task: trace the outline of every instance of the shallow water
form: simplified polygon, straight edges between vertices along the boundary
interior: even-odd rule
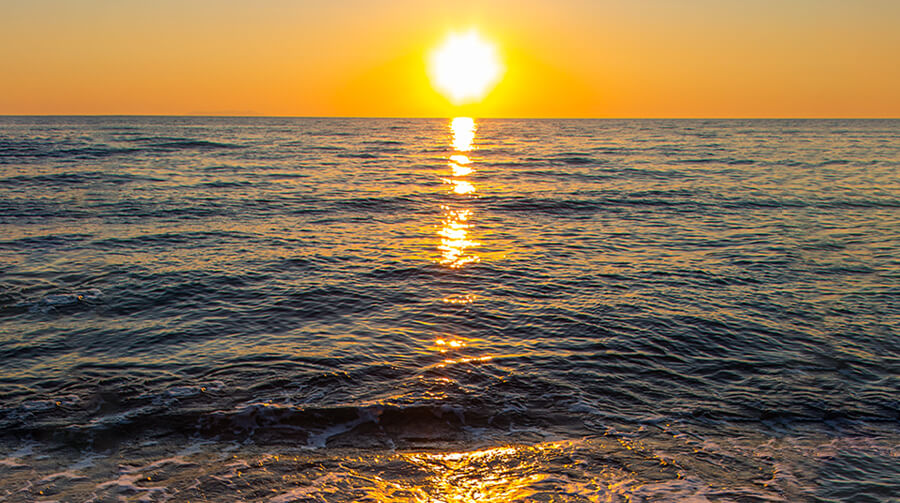
[[[59,117],[0,117],[0,498],[10,501],[676,501],[897,501],[900,488],[900,121],[630,120],[472,120]]]

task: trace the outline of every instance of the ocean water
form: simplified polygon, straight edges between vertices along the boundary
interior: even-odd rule
[[[0,501],[291,501],[466,502],[547,501],[646,502],[900,501],[900,120],[452,120],[121,117],[0,117]]]

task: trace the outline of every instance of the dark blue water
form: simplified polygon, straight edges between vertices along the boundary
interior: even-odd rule
[[[632,120],[475,120],[51,117],[0,118],[0,498],[9,501],[716,501],[900,501],[900,121]]]

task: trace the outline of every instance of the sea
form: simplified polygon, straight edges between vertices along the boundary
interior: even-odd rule
[[[900,120],[565,120],[42,116],[0,118],[0,501],[11,502],[623,502],[900,502]]]

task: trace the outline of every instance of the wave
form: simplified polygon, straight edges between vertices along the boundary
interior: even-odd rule
[[[0,197],[0,220],[18,218],[64,218],[68,219],[77,218],[86,218],[91,216],[92,212],[82,208],[76,207],[64,201],[55,201],[42,198],[6,198]]]
[[[369,212],[373,211],[380,212],[392,212],[406,210],[410,210],[427,205],[429,201],[418,198],[406,196],[386,196],[378,197],[370,196],[368,197],[361,197],[333,200],[328,201],[331,207],[337,210],[344,211],[355,211],[357,210]]]
[[[67,142],[32,140],[0,140],[0,164],[7,164],[19,162],[23,160],[39,160],[43,159],[72,160],[95,159],[113,156],[119,156],[132,155],[140,152],[140,149],[116,147],[102,144],[90,144],[86,145]]]
[[[142,406],[110,411],[107,403],[104,415],[83,418],[83,422],[65,420],[61,415],[79,405],[76,399],[24,403],[18,414],[8,410],[1,422],[6,434],[25,435],[38,440],[81,444],[116,443],[153,432],[154,434],[199,436],[224,440],[252,440],[258,443],[300,443],[312,448],[333,447],[337,445],[359,446],[361,442],[369,446],[389,446],[470,440],[481,430],[492,428],[499,432],[508,431],[513,423],[536,425],[535,420],[510,410],[465,409],[448,405],[412,405],[404,406],[377,404],[360,406],[309,407],[264,403],[253,403],[227,410],[180,407],[166,407],[160,403],[173,404],[215,391],[204,387],[189,387],[174,394],[170,393],[156,401],[157,405],[145,399]]]
[[[161,233],[146,234],[132,237],[111,237],[93,241],[91,245],[103,249],[127,248],[142,249],[162,247],[169,247],[187,245],[191,247],[203,247],[213,245],[219,245],[226,242],[243,241],[253,238],[252,234],[241,232],[203,231],[195,231],[193,232]]]
[[[262,198],[215,198],[207,197],[186,202],[176,199],[149,198],[117,199],[75,206],[66,201],[28,198],[0,198],[0,218],[29,218],[33,217],[66,219],[79,218],[97,218],[150,219],[159,222],[200,219],[221,216],[237,216],[257,218],[275,215],[346,215],[356,213],[360,219],[367,218],[364,212],[373,213],[418,212],[430,208],[433,204],[428,200],[404,196],[366,197],[341,199],[286,195],[282,197]],[[237,189],[257,186],[249,183],[233,184],[214,183],[203,187],[210,189]]]
[[[244,148],[244,146],[236,144],[202,140],[184,139],[184,140],[153,142],[147,144],[147,147],[160,149],[179,150],[189,150],[194,149],[199,150],[222,149],[237,149]]]
[[[677,164],[718,164],[735,166],[746,165],[754,165],[757,161],[753,159],[749,159],[728,157],[721,158],[713,157],[699,157],[697,158],[687,158],[672,160],[668,163]]]
[[[36,175],[21,175],[5,178],[0,178],[0,185],[32,188],[44,186],[62,186],[66,187],[74,185],[97,184],[122,185],[140,182],[160,182],[165,180],[160,178],[140,175],[94,171],[87,172],[72,172]]]
[[[378,153],[368,152],[343,152],[334,156],[340,158],[363,159],[377,159],[382,157],[383,150],[379,150]]]
[[[199,139],[195,138],[174,136],[155,136],[128,134],[118,140],[123,142],[141,144],[141,148],[150,149],[183,150],[195,149],[199,150],[244,148],[244,145]]]
[[[70,293],[62,293],[46,295],[39,301],[33,304],[30,308],[30,312],[35,313],[42,313],[57,312],[61,310],[69,310],[73,308],[80,308],[93,305],[102,298],[103,294],[101,290],[96,288],[92,288]]]
[[[274,445],[286,443],[314,448],[364,447],[369,448],[406,448],[453,443],[473,443],[484,437],[509,442],[517,439],[555,436],[580,437],[608,433],[611,425],[627,425],[631,428],[675,424],[728,429],[753,427],[760,429],[795,429],[818,425],[847,428],[896,424],[900,418],[895,414],[876,415],[851,413],[833,410],[814,415],[762,410],[756,417],[733,417],[700,409],[680,414],[656,414],[629,418],[586,407],[575,407],[570,411],[484,404],[467,406],[445,402],[400,405],[379,403],[358,405],[315,406],[256,402],[225,409],[217,409],[203,404],[208,396],[225,393],[224,385],[213,383],[208,385],[172,387],[161,395],[136,400],[126,409],[115,397],[93,405],[101,414],[72,413],[87,404],[74,395],[50,400],[24,402],[18,409],[1,411],[0,422],[6,435],[70,444],[90,445],[96,449],[104,449],[137,437],[177,435]]]
[[[551,197],[506,197],[486,196],[481,201],[488,209],[501,212],[536,212],[560,215],[584,213],[617,212],[625,208],[640,207],[669,208],[701,214],[710,214],[722,209],[772,209],[777,210],[791,208],[832,209],[855,208],[900,208],[900,198],[886,197],[882,198],[824,199],[777,198],[738,198],[664,191],[635,192],[599,197],[591,197],[587,194],[581,194],[575,198]]]
[[[524,161],[531,164],[545,164],[578,165],[598,165],[602,163],[594,158],[584,155],[562,154],[545,157],[528,157],[524,158]]]
[[[58,233],[58,234],[38,236],[31,236],[8,240],[0,241],[0,249],[19,250],[23,251],[30,250],[46,251],[55,248],[63,248],[77,246],[82,246],[91,239],[92,234],[68,233]]]

